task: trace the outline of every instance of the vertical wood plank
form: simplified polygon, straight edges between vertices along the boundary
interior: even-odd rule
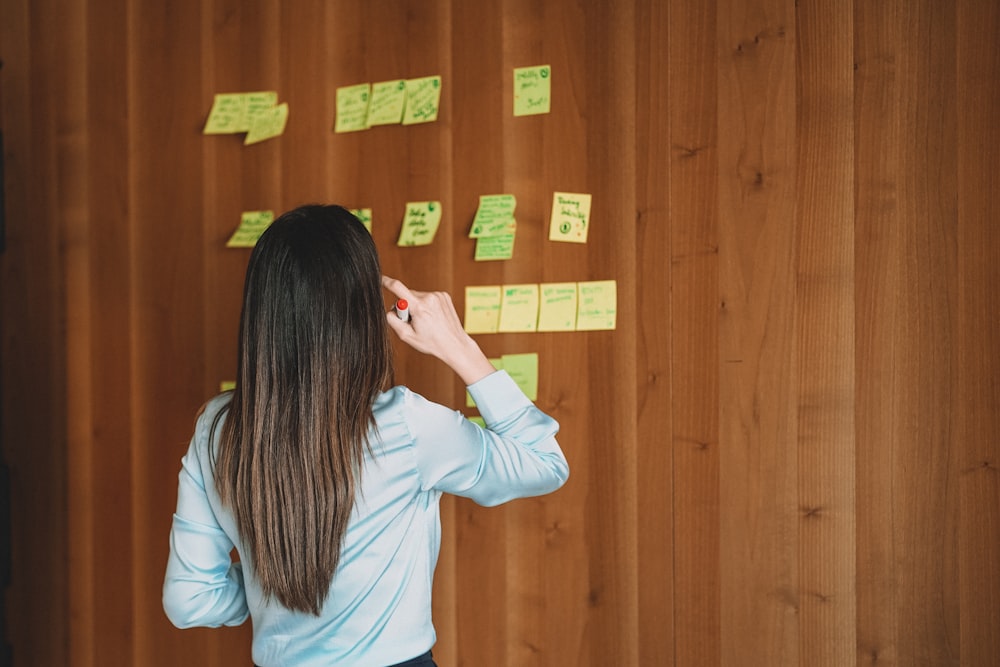
[[[854,375],[853,57],[851,5],[843,3],[826,3],[803,0],[796,4],[797,67],[796,168],[796,304],[798,359],[797,411],[799,511],[799,556],[800,664],[835,666],[852,663],[856,652],[854,477],[855,472]]]
[[[671,432],[671,453],[673,468],[672,529],[673,533],[674,635],[673,665],[718,665],[721,659],[720,628],[720,561],[719,318],[719,265],[718,104],[717,79],[719,66],[716,3],[673,1],[668,8],[669,73],[669,161],[668,237],[648,248],[647,252],[668,254],[670,261],[668,278],[671,296],[671,337],[669,353]],[[639,302],[652,303],[652,293]],[[652,137],[636,142],[653,144]]]
[[[792,2],[763,0],[748,2],[719,2],[719,136],[726,138],[719,149],[721,338],[720,420],[721,590],[721,664],[739,664],[749,657],[776,665],[795,665],[799,663],[798,512],[796,396],[798,386],[795,284],[795,183],[796,179],[795,56],[795,26]]]
[[[902,137],[898,111],[900,99],[896,68],[899,46],[895,27],[899,2],[872,3],[860,1],[854,3],[855,242],[856,502],[857,548],[857,665],[897,664],[897,584],[893,530],[893,450],[895,423],[891,406],[899,381],[895,369],[891,338],[899,328],[903,316],[896,295],[901,283],[899,262],[901,166],[895,149]]]
[[[958,450],[959,498],[958,560],[959,576],[960,664],[980,666],[1000,664],[1000,509],[1000,409],[1000,318],[996,317],[995,291],[1000,282],[1000,233],[996,222],[1000,216],[1000,179],[996,168],[1000,161],[1000,132],[996,123],[1000,115],[1000,52],[996,45],[996,35],[1000,33],[1000,5],[989,1],[958,2],[956,37],[957,41],[958,222],[957,241],[958,265],[956,347],[958,351],[956,388],[949,407],[957,422],[951,446]]]
[[[671,33],[672,20],[678,17],[679,9],[657,2],[637,2],[635,19],[636,47],[636,141],[636,257],[637,267],[636,302],[639,306],[636,325],[637,435],[637,514],[633,517],[638,527],[637,544],[638,609],[637,664],[672,664],[674,657],[675,621],[691,615],[675,613],[674,592],[684,587],[685,576],[676,581],[673,502],[675,470],[672,457],[673,414],[667,408],[675,397],[671,359],[672,340],[676,330],[685,320],[678,311],[671,272],[674,264],[670,237],[676,218],[672,215],[671,202],[675,194],[671,158],[671,132],[678,117],[685,116],[698,101],[685,96],[679,104],[670,105],[671,92],[688,90],[682,82],[691,73],[679,66],[673,56],[685,48],[697,48],[691,44],[680,45],[684,35],[698,35],[691,29]],[[684,108],[683,112],[671,117],[671,110]],[[691,128],[675,128],[686,135]]]

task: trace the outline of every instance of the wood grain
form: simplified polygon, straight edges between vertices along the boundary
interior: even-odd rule
[[[477,335],[487,354],[539,353],[539,405],[559,420],[572,478],[555,494],[488,510],[455,498],[442,503],[443,544],[435,584],[436,657],[440,665],[993,665],[1000,662],[1000,393],[1000,323],[991,299],[1000,280],[998,213],[1000,12],[995,2],[761,0],[390,2],[239,0],[112,1],[0,0],[0,123],[5,142],[6,250],[0,257],[0,452],[11,471],[12,581],[6,592],[6,633],[18,665],[250,665],[251,627],[176,631],[163,616],[159,597],[178,468],[199,406],[235,375],[236,334],[247,251],[223,247],[244,212],[324,200],[373,209],[373,234],[386,271],[421,289],[449,289],[462,312],[464,286],[615,279],[619,287],[616,331]],[[333,133],[337,87],[433,74],[443,76],[442,105],[435,123]],[[274,89],[290,107],[289,125],[281,138],[243,147],[242,136],[200,134],[215,93]],[[517,196],[518,241],[510,261],[476,263],[467,230],[481,194]],[[440,364],[396,345],[397,381],[464,411],[464,388]],[[594,195],[589,243],[550,243],[547,228],[554,190]],[[513,68],[551,64],[554,103],[548,115],[513,117]],[[441,200],[446,215],[432,247],[399,249],[395,244],[406,201]]]

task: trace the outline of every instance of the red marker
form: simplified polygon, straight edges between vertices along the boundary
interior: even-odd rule
[[[410,316],[408,308],[408,302],[404,299],[398,299],[394,307],[397,315],[402,321],[407,322],[410,320]]]

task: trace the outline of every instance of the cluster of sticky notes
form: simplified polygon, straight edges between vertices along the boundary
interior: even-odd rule
[[[551,67],[547,65],[517,68],[513,69],[513,104],[514,116],[521,116],[550,113],[551,104]]]
[[[617,285],[615,280],[577,282],[473,286],[467,286],[465,290],[465,309],[464,328],[469,333],[501,333],[610,330],[616,329],[617,301]]]
[[[531,401],[537,400],[538,388],[538,353],[521,353],[519,354],[505,354],[498,358],[490,358],[489,360],[497,370],[504,370]],[[471,408],[476,405],[471,395],[466,391],[466,405]]]
[[[554,192],[550,221],[549,240],[567,242],[586,243],[589,227],[592,196],[590,194],[576,193]]]
[[[398,124],[409,125],[437,121],[442,85],[441,75],[411,79],[400,79],[371,83],[364,83],[338,88],[336,92],[336,109],[335,132],[340,133],[364,130],[381,125]]]
[[[432,243],[442,217],[442,209],[440,201],[425,201],[421,202],[407,202],[400,233],[396,244],[401,247],[410,246],[425,246]]]
[[[246,133],[244,145],[254,144],[283,134],[288,118],[288,103],[278,104],[278,94],[274,90],[243,93],[224,93],[216,94],[202,134],[229,134]]]
[[[469,237],[476,239],[475,261],[503,260],[510,259],[513,255],[516,224],[514,213],[516,206],[516,197],[511,194],[498,194],[494,195],[480,195],[479,204],[470,229]]]
[[[240,223],[238,227],[226,243],[226,247],[235,248],[253,248],[260,236],[274,220],[274,212],[270,210],[262,211],[247,211],[242,213]]]

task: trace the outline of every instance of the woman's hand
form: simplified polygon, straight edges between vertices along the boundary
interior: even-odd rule
[[[418,351],[437,357],[455,371],[468,386],[492,373],[495,369],[473,339],[466,333],[458,316],[449,294],[445,292],[420,292],[411,290],[398,279],[382,276],[382,286],[395,296],[407,300],[410,317],[409,322],[404,322],[391,310],[386,315],[388,324],[402,341]]]

